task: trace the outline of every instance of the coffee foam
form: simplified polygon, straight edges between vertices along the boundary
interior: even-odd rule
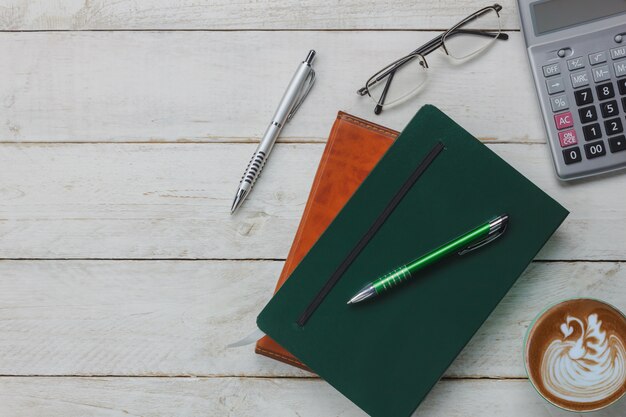
[[[595,300],[571,300],[550,308],[538,318],[529,333],[526,348],[526,364],[530,379],[540,393],[553,404],[572,411],[590,411],[602,408],[616,401],[626,392],[626,318],[620,312],[605,304]]]

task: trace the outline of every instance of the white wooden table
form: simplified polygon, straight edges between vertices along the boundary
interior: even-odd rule
[[[330,1],[130,0],[55,1],[3,0],[0,4],[0,386],[0,416],[363,416],[362,412],[326,384],[307,373],[254,354],[252,347],[234,350],[224,347],[253,329],[256,315],[269,299],[298,224],[325,141],[338,109],[400,130],[423,103],[436,104],[570,210],[571,215],[487,321],[417,412],[418,417],[567,416],[539,399],[526,379],[521,358],[522,337],[530,321],[544,306],[567,297],[587,296],[605,299],[626,311],[626,174],[561,185],[553,174],[519,29],[514,0],[503,0],[503,24],[512,37],[463,67],[451,65],[441,53],[428,58],[433,71],[427,90],[408,104],[374,117],[371,103],[354,93],[372,71],[409,51],[488,2],[483,1],[335,0]],[[311,47],[317,50],[318,83],[277,146],[256,188],[237,216],[228,213],[237,182],[296,65]],[[625,416],[625,401],[597,416]]]

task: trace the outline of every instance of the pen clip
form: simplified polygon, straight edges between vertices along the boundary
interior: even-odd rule
[[[505,224],[504,227],[500,228],[496,231],[488,235],[480,241],[470,245],[464,249],[458,252],[458,255],[462,256],[467,254],[491,243],[503,235],[507,228],[508,224]]]
[[[290,112],[287,117],[286,122],[289,122],[295,114],[301,105],[308,95],[315,81],[315,72],[311,67],[311,70],[307,77],[305,81],[307,84],[304,86],[296,104]]]

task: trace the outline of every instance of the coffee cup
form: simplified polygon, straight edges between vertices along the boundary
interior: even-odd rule
[[[587,299],[575,299],[565,301],[550,307],[537,316],[529,328],[525,340],[524,360],[529,380],[541,396],[554,405],[569,411],[584,412],[600,410],[618,401],[626,392],[626,316],[616,308],[599,300]]]

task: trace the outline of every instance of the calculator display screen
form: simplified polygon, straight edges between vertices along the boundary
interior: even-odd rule
[[[539,35],[589,22],[622,13],[626,12],[626,0],[545,0],[536,2],[531,4],[534,23],[536,34]]]

